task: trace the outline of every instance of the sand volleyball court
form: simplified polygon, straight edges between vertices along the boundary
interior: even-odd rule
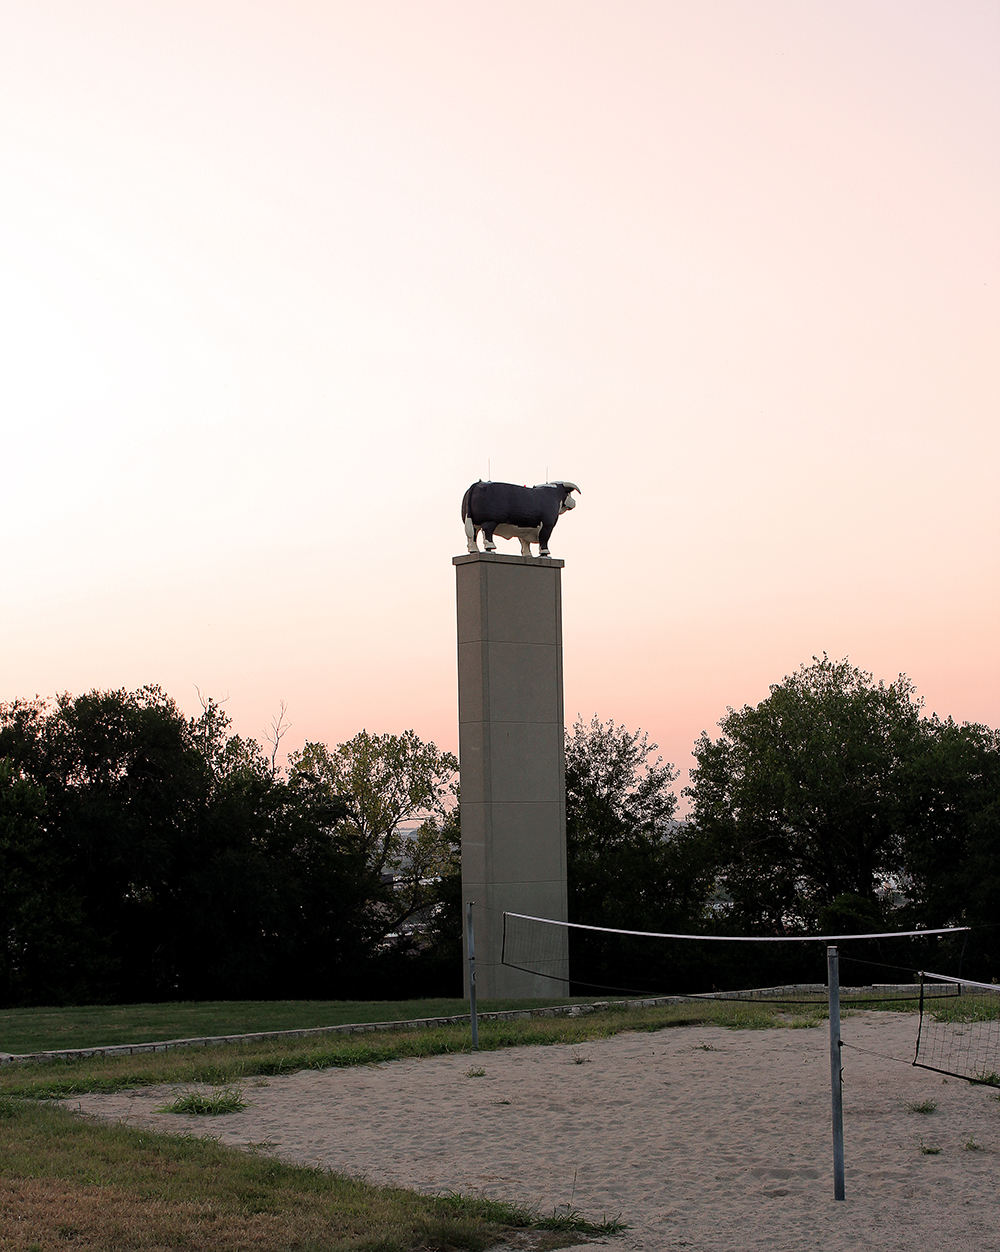
[[[844,1019],[844,1087],[847,1199],[833,1201],[828,1028],[734,1031],[717,1027],[683,1027],[583,1043],[399,1061],[371,1067],[304,1072],[245,1084],[245,1111],[212,1119],[154,1112],[178,1093],[171,1087],[73,1099],[84,1114],[170,1131],[211,1135],[229,1144],[271,1152],[283,1159],[433,1193],[454,1191],[525,1202],[546,1212],[569,1205],[593,1220],[620,1215],[631,1229],[607,1242],[625,1252],[686,1248],[696,1252],[803,1251],[1000,1252],[1000,1105],[993,1090],[911,1067],[917,1020],[914,1015],[867,1011]],[[930,1104],[934,1112],[916,1113],[912,1106]]]

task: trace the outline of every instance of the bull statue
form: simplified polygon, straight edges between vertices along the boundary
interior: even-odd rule
[[[520,539],[522,556],[531,557],[531,543],[539,544],[539,557],[549,557],[548,541],[559,516],[577,505],[571,493],[580,491],[579,486],[562,480],[529,487],[499,482],[484,482],[480,480],[472,485],[464,495],[461,508],[470,553],[479,551],[477,540],[479,532],[483,534],[485,551],[495,552],[494,536]]]

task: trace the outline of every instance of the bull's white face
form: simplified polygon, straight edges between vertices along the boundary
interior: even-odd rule
[[[559,509],[559,515],[576,507],[576,501],[573,497],[572,492],[581,490],[576,485],[564,480],[556,480],[542,484],[536,484],[536,486],[557,487],[568,489],[564,500]]]

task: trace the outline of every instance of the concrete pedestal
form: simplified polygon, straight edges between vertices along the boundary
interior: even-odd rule
[[[561,598],[561,560],[473,553],[455,557],[457,585],[463,905],[474,900],[477,991],[480,998],[565,996],[568,992],[567,932],[555,929],[546,943],[562,943],[547,977],[501,965],[502,915],[504,910],[560,920],[567,920]]]

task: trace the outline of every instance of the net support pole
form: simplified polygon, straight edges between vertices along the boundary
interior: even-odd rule
[[[472,1037],[472,1050],[478,1051],[478,1026],[476,992],[475,954],[473,923],[473,901],[469,901],[467,911],[467,934],[469,973],[470,1016]]]
[[[837,946],[829,946],[827,950],[828,962],[828,975],[832,1114],[834,1193],[835,1201],[845,1200],[845,1174],[842,1077],[839,969],[839,955]]]

